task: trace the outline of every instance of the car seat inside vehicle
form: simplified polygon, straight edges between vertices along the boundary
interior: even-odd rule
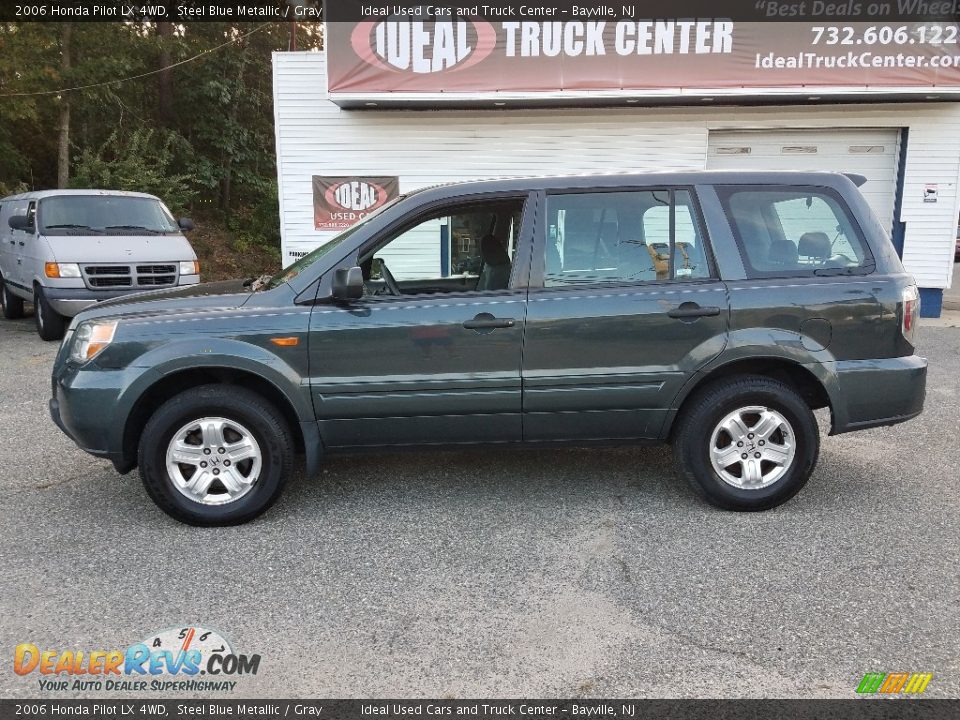
[[[499,239],[494,234],[489,233],[480,240],[480,250],[483,263],[476,290],[480,291],[501,290],[508,287],[511,271],[511,260],[506,248],[505,242]]]
[[[830,240],[826,233],[822,232],[806,232],[799,238],[798,249],[798,255],[806,259],[809,264],[819,263],[820,264],[829,259],[832,252],[832,245]]]

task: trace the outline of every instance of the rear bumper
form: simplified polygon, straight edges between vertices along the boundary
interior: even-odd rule
[[[840,361],[833,363],[836,380],[836,387],[832,395],[833,425],[831,435],[906,422],[922,413],[925,398],[927,363],[925,358],[914,355],[896,358],[850,361]]]

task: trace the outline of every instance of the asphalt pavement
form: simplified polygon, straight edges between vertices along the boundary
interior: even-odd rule
[[[931,360],[926,412],[905,425],[824,439],[819,464],[809,485],[786,506],[761,514],[735,514],[712,509],[696,499],[674,472],[670,448],[443,451],[328,458],[320,478],[292,477],[283,497],[266,516],[240,528],[200,529],[180,525],[153,507],[135,473],[120,477],[108,463],[84,455],[48,419],[49,371],[57,345],[40,341],[28,319],[0,325],[0,697],[118,696],[111,692],[41,692],[37,672],[21,677],[12,672],[13,647],[28,641],[43,649],[119,649],[167,628],[198,626],[223,632],[237,652],[262,656],[258,674],[236,678],[238,697],[570,697],[850,697],[865,672],[933,672],[926,696],[960,698],[960,328],[921,327],[921,350]]]

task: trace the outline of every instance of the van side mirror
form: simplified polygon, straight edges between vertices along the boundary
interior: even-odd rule
[[[185,217],[181,217],[178,221],[178,225],[180,229],[186,231],[192,231],[195,227],[194,223],[191,218]]]
[[[8,219],[8,223],[11,228],[15,230],[28,231],[32,231],[34,226],[32,220],[25,214],[19,214],[17,215],[13,215]]]
[[[332,294],[335,300],[349,300],[363,297],[364,285],[361,267],[355,266],[354,267],[337,269],[334,273],[332,288]]]

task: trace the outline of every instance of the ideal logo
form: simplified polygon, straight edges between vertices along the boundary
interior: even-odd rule
[[[387,193],[385,189],[375,184],[359,180],[353,180],[344,182],[331,186],[326,193],[326,199],[329,205],[341,207],[345,210],[357,212],[375,209],[384,203],[387,198]]]
[[[491,54],[496,44],[496,32],[492,24],[481,20],[459,21],[422,21],[387,20],[379,22],[359,22],[351,35],[352,47],[361,60],[378,69],[425,74],[464,69],[475,65]]]

